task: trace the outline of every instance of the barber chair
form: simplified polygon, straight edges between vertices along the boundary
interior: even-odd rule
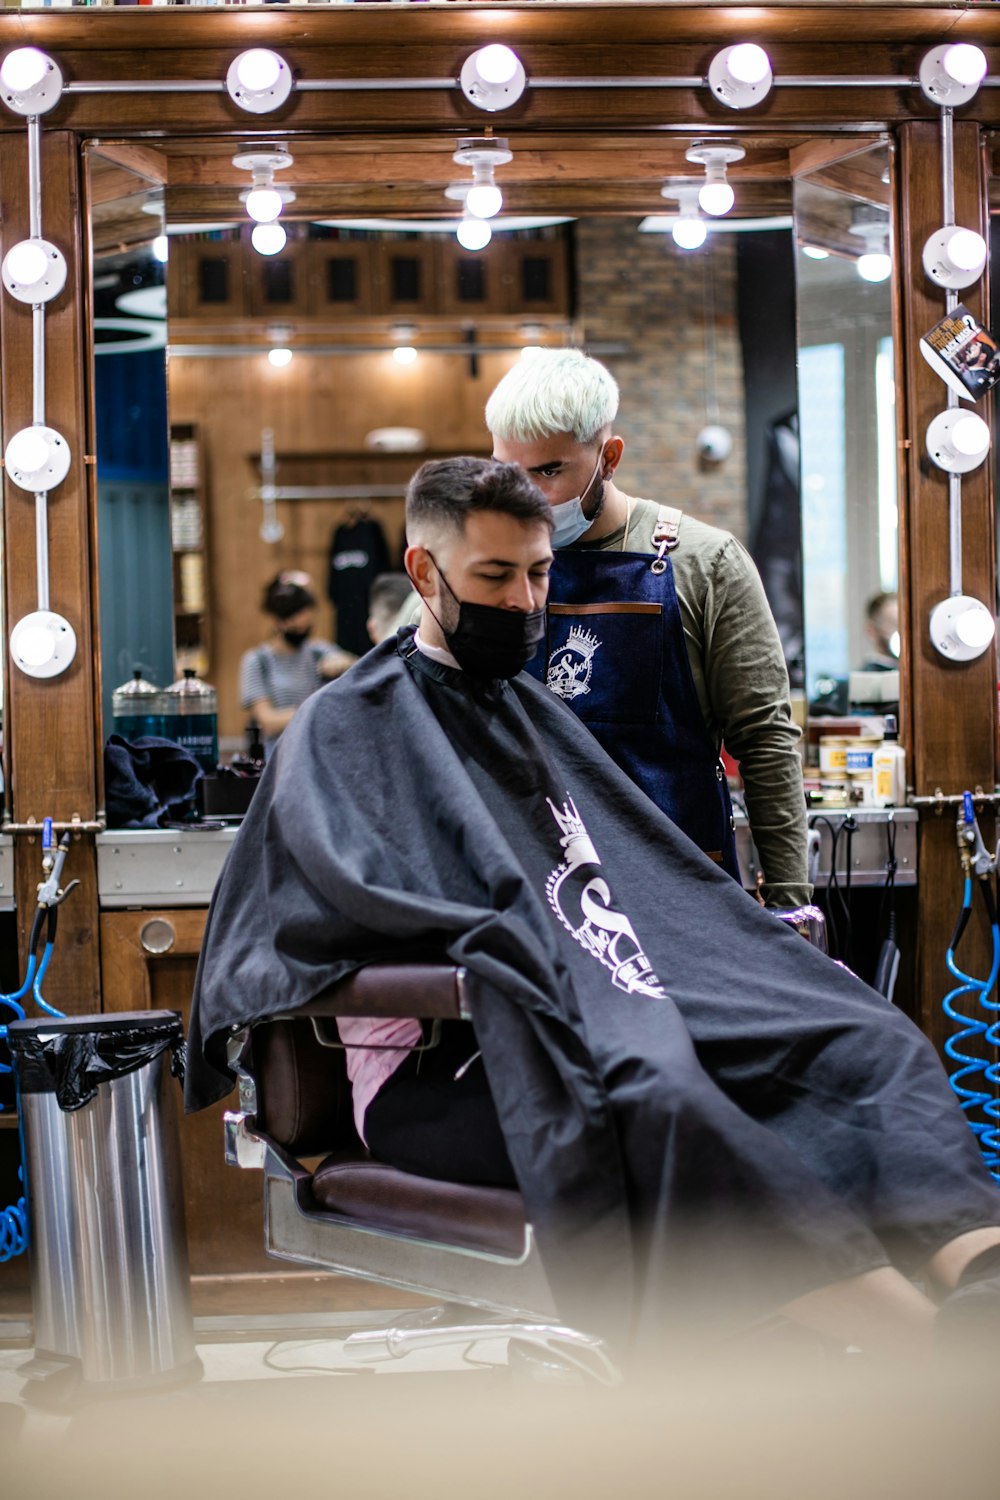
[[[428,1046],[435,1045],[443,1020],[470,1020],[463,969],[449,965],[377,963],[361,969],[292,1014],[276,1016],[252,1027],[235,1029],[228,1042],[228,1061],[239,1079],[239,1111],[225,1113],[225,1156],[230,1165],[264,1171],[265,1249],[274,1257],[346,1274],[438,1299],[440,1305],[403,1318],[396,1327],[352,1334],[343,1345],[346,1358],[366,1363],[399,1358],[422,1347],[508,1338],[509,1362],[550,1374],[577,1370],[612,1385],[620,1378],[601,1340],[560,1324],[520,1193],[504,1188],[458,1185],[420,1177],[373,1160],[356,1134],[343,1048],[336,1026],[337,1016],[416,1017],[431,1024]],[[775,914],[822,950],[826,949],[823,914],[810,907]]]
[[[360,970],[302,1008],[232,1033],[227,1051],[239,1085],[239,1111],[225,1114],[226,1162],[264,1171],[265,1248],[271,1256],[438,1298],[439,1306],[402,1316],[395,1327],[351,1334],[344,1343],[345,1358],[365,1364],[399,1358],[419,1348],[507,1338],[510,1363],[547,1375],[583,1373],[611,1385],[620,1377],[600,1340],[560,1324],[520,1194],[507,1188],[458,1185],[420,1177],[372,1160],[357,1135],[336,1016],[415,1017],[431,1024],[427,1046],[435,1045],[443,1020],[468,1018],[463,969],[447,965],[375,964]]]

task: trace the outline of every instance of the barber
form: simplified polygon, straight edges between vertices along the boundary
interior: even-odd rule
[[[810,900],[806,855],[807,833],[797,728],[791,717],[787,672],[775,624],[755,566],[735,537],[664,504],[627,495],[614,483],[625,445],[613,428],[618,408],[618,386],[604,365],[576,350],[551,350],[521,360],[499,383],[485,407],[495,458],[524,466],[553,507],[555,558],[550,587],[546,643],[527,670],[539,677],[577,713],[616,762],[699,847],[739,879],[732,808],[719,752],[722,744],[740,764],[752,834],[764,874],[763,897],[769,906],[792,907]]]

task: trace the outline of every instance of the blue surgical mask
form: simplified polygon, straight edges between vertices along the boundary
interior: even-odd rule
[[[598,460],[592,475],[581,495],[551,507],[551,512],[554,523],[551,544],[557,550],[571,545],[588,531],[595,518],[586,516],[583,509],[584,503],[602,466],[604,455],[602,445]]]

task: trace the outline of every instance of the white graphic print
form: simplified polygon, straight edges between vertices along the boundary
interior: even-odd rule
[[[572,800],[568,799],[560,812],[551,799],[546,799],[562,835],[560,842],[564,851],[564,861],[550,873],[546,883],[546,895],[558,918],[585,950],[611,971],[613,984],[624,991],[665,1000],[667,995],[643,951],[629,918],[613,908],[610,889],[600,873],[601,861]]]
[[[571,626],[565,645],[551,654],[546,675],[546,686],[559,696],[567,700],[589,693],[594,654],[602,643],[599,638],[581,626]]]

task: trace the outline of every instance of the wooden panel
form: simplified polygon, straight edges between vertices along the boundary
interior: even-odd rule
[[[360,240],[322,240],[308,242],[308,314],[316,318],[338,319],[370,316],[373,305],[372,290],[371,242]]]
[[[910,689],[905,715],[911,774],[918,794],[994,786],[997,727],[996,656],[993,648],[972,664],[949,664],[931,645],[928,628],[930,610],[950,592],[947,476],[925,457],[924,437],[929,420],[946,405],[946,388],[918,353],[918,340],[944,312],[944,294],[924,276],[920,255],[927,236],[942,223],[939,130],[933,126],[915,122],[902,130],[898,178],[902,192],[899,279],[902,290],[900,353],[908,439],[903,535],[902,630],[907,640]],[[956,848],[954,812],[923,817],[920,830],[919,943],[918,980],[921,1024],[940,1046],[947,1031],[940,1000],[952,984],[943,959],[961,896],[961,877]],[[963,590],[990,604],[995,596],[995,525],[990,464],[985,464],[962,480]],[[985,194],[978,132],[972,124],[955,124],[955,214],[957,222],[985,232]],[[962,946],[963,966],[973,973],[989,972],[991,948],[979,910]],[[963,301],[980,316],[987,316],[980,285],[962,292]],[[992,826],[987,822],[983,832],[989,844]],[[980,413],[989,420],[989,405],[982,405]]]

